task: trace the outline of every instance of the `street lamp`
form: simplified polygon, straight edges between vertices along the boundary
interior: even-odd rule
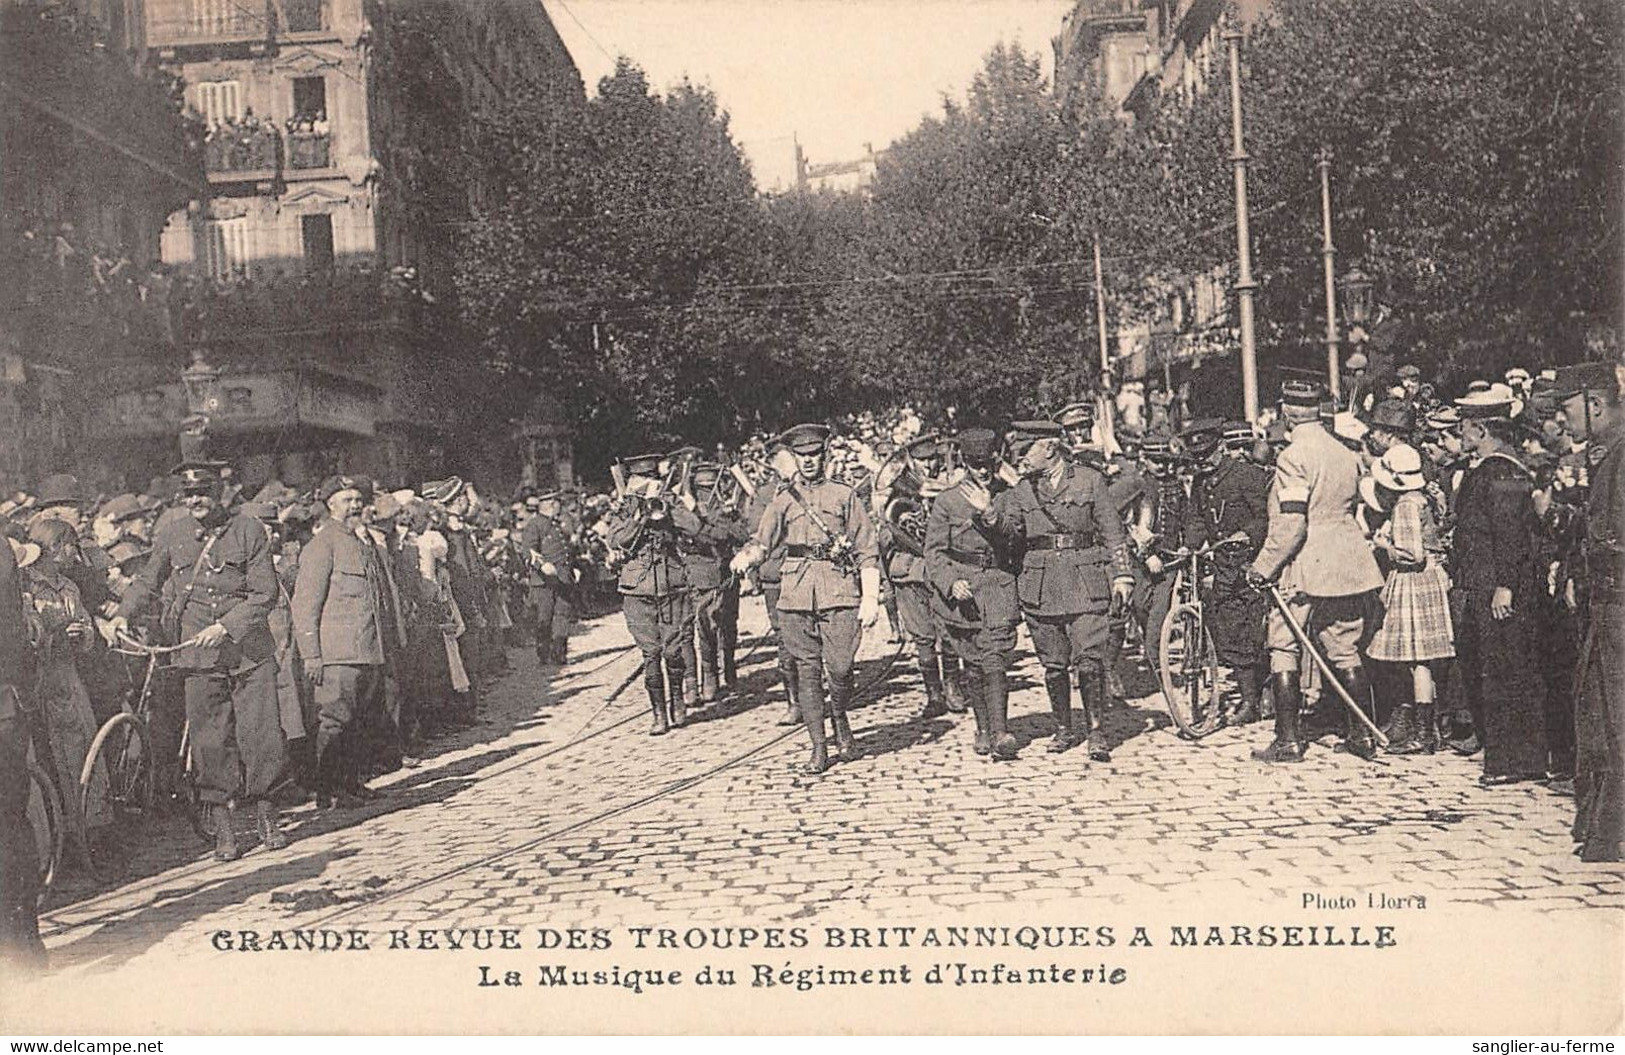
[[[189,414],[211,416],[217,414],[221,404],[221,374],[217,368],[207,363],[201,350],[193,350],[192,361],[181,375]]]
[[[1352,328],[1363,328],[1370,320],[1372,312],[1374,283],[1371,277],[1356,267],[1345,273],[1340,282],[1343,299],[1344,312],[1351,326],[1351,340],[1354,338]]]

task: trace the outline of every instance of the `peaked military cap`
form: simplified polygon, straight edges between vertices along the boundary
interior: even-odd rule
[[[1326,391],[1323,385],[1316,381],[1292,379],[1283,382],[1281,386],[1281,402],[1286,405],[1305,407],[1318,407],[1326,398]]]
[[[1165,459],[1173,457],[1174,453],[1170,440],[1166,436],[1146,437],[1141,446],[1141,454],[1149,459]]]
[[[178,477],[178,487],[183,492],[194,492],[210,489],[221,481],[223,464],[214,462],[202,462],[178,465],[172,469],[171,475]]]
[[[1554,371],[1549,392],[1554,399],[1565,400],[1584,392],[1605,392],[1614,390],[1620,382],[1612,364],[1601,362],[1587,362],[1560,367]]]
[[[425,482],[421,489],[422,498],[442,505],[452,501],[463,491],[465,484],[461,477],[453,476],[443,480]]]
[[[954,441],[959,450],[966,461],[979,464],[989,462],[996,456],[999,449],[999,438],[992,430],[984,428],[973,428],[961,432]]]
[[[1181,439],[1186,449],[1194,455],[1201,457],[1211,453],[1220,445],[1225,423],[1219,418],[1203,418],[1190,422],[1181,432]]]
[[[1229,421],[1224,425],[1222,433],[1222,441],[1228,447],[1245,446],[1249,447],[1258,439],[1255,431],[1249,423],[1242,421]]]
[[[822,450],[827,446],[832,431],[829,426],[815,423],[803,423],[795,426],[785,431],[780,438],[783,445],[795,453],[815,453]]]
[[[1092,426],[1095,419],[1095,407],[1092,402],[1080,401],[1067,405],[1054,415],[1054,421],[1064,428],[1079,428]]]
[[[1033,439],[1039,439],[1058,436],[1062,434],[1063,430],[1061,425],[1053,420],[1035,419],[1011,422],[1011,432],[1021,436]]]

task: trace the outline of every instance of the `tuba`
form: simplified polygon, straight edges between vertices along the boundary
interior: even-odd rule
[[[918,468],[905,452],[899,452],[883,464],[875,476],[873,497],[877,504],[883,503],[879,510],[881,520],[888,526],[900,545],[918,555],[923,555],[930,501],[925,495],[925,487]]]

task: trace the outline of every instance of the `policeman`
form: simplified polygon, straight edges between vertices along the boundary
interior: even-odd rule
[[[1050,750],[1058,753],[1089,740],[1093,710],[1104,704],[1109,610],[1127,602],[1134,586],[1123,527],[1108,497],[1105,479],[1097,470],[1072,464],[1065,455],[1060,426],[1046,420],[1014,423],[1020,481],[981,512],[983,524],[1022,549],[1024,559],[1018,578],[1018,594],[1031,638],[1045,672],[1045,682],[1057,728]],[[1077,671],[1083,715],[1082,731],[1073,728],[1069,670]],[[1109,761],[1109,753],[1097,747],[1089,756],[1096,761]],[[981,507],[981,496],[973,490],[964,494],[973,507]]]
[[[1251,462],[1255,461],[1252,456],[1254,447],[1261,440],[1258,434],[1248,422],[1232,420],[1225,423],[1221,435],[1221,448],[1225,455],[1232,459]]]
[[[922,721],[965,709],[957,680],[948,668],[954,659],[944,650],[939,658],[939,633],[927,577],[924,544],[925,512],[930,503],[922,494],[900,494],[889,490],[875,494],[874,502],[880,522],[878,535],[880,550],[901,630],[913,647],[926,693],[926,703],[917,716]],[[929,433],[908,443],[904,464],[914,472],[914,483],[921,486],[936,476],[942,457],[940,437]]]
[[[1218,661],[1233,670],[1241,705],[1229,717],[1231,724],[1246,724],[1259,720],[1261,695],[1261,666],[1265,658],[1264,624],[1269,601],[1246,583],[1245,569],[1263,543],[1268,527],[1269,474],[1251,463],[1228,455],[1222,442],[1227,427],[1217,419],[1193,422],[1181,436],[1196,472],[1182,530],[1183,545],[1192,549],[1214,546],[1211,581],[1202,590],[1205,621],[1213,639]]]
[[[1577,679],[1576,710],[1576,786],[1577,814],[1573,832],[1582,861],[1619,862],[1625,854],[1625,409],[1621,405],[1621,376],[1607,363],[1588,363],[1559,369],[1553,386],[1566,428],[1587,444],[1590,486],[1584,535],[1584,593],[1588,599]]]
[[[781,442],[796,456],[796,476],[767,506],[753,538],[730,563],[734,573],[743,573],[782,546],[785,553],[778,606],[783,646],[797,661],[799,708],[813,747],[804,772],[815,776],[829,767],[824,721],[822,675],[828,672],[831,714],[839,756],[845,762],[859,757],[846,712],[852,693],[853,665],[862,629],[873,625],[879,613],[879,552],[873,524],[854,488],[825,477],[830,428],[816,424],[803,424],[786,431]]]
[[[737,613],[737,580],[726,570],[729,559],[751,537],[742,519],[729,510],[718,494],[722,473],[720,466],[713,462],[696,463],[689,478],[689,493],[695,497],[699,529],[692,535],[679,537],[678,546],[683,558],[694,610],[693,627],[698,639],[698,700],[706,704],[718,698],[719,664],[725,653],[724,627],[730,617],[730,603],[734,618]]]
[[[1354,513],[1358,504],[1359,458],[1322,427],[1319,408],[1326,395],[1319,383],[1291,380],[1282,384],[1281,414],[1289,429],[1289,443],[1279,456],[1269,494],[1268,529],[1262,546],[1248,569],[1248,581],[1261,591],[1274,583],[1288,603],[1294,620],[1313,637],[1349,693],[1367,715],[1371,714],[1369,685],[1357,647],[1363,635],[1367,595],[1384,584],[1374,556]],[[1305,748],[1300,725],[1301,693],[1298,674],[1302,659],[1297,639],[1279,609],[1270,611],[1267,634],[1276,711],[1275,738],[1267,748],[1253,751],[1254,759],[1274,763],[1301,762]],[[1376,750],[1365,727],[1350,713],[1346,746],[1350,751],[1370,758]]]
[[[791,726],[803,723],[798,701],[798,670],[795,658],[783,645],[778,604],[780,593],[784,545],[782,541],[777,548],[765,554],[755,570],[755,578],[761,588],[780,675],[786,690],[787,709],[778,724]],[[769,442],[767,450],[770,472],[768,479],[759,484],[746,510],[745,518],[747,526],[759,525],[769,505],[796,476],[796,458],[776,439]]]
[[[606,520],[611,556],[620,563],[618,588],[627,625],[643,656],[643,674],[653,716],[650,736],[665,735],[672,727],[681,727],[686,720],[684,639],[691,634],[693,612],[685,565],[678,551],[678,539],[700,530],[691,495],[672,496],[660,472],[664,460],[657,453],[625,458],[620,464],[626,482],[623,494]]]
[[[575,575],[568,538],[559,521],[562,495],[557,489],[534,496],[534,508],[521,533],[520,549],[527,566],[527,582],[529,597],[536,619],[535,638],[538,661],[543,668],[561,668],[567,660],[569,630],[574,611]]]
[[[277,596],[277,582],[266,531],[250,517],[229,515],[221,502],[223,462],[188,460],[174,470],[181,483],[181,505],[190,516],[170,518],[159,524],[147,564],[125,594],[111,622],[110,631],[120,631],[171,583],[163,624],[174,641],[191,643],[176,653],[172,665],[185,672],[184,697],[198,791],[216,835],[215,857],[229,861],[241,856],[234,829],[236,802],[253,801],[261,841],[271,850],[286,844],[278,829],[269,796],[284,774],[287,756],[278,703],[275,649],[267,618]]]
[[[1008,729],[1008,672],[1016,646],[1016,626],[1020,617],[1016,579],[1005,539],[982,526],[978,512],[992,507],[999,451],[998,437],[988,429],[970,429],[960,434],[955,441],[965,472],[963,478],[936,498],[928,516],[924,559],[933,609],[950,648],[968,667],[967,696],[976,721],[975,752],[1001,761],[1016,758],[1018,742]]]

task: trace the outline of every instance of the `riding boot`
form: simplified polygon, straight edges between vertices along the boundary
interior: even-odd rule
[[[797,694],[797,706],[810,739],[812,751],[810,758],[803,768],[803,772],[809,775],[822,774],[829,766],[820,673],[818,663],[796,663],[795,686]]]
[[[850,672],[841,677],[832,677],[830,687],[830,705],[839,759],[844,762],[854,761],[861,756],[851,729],[847,713],[847,706],[852,693],[852,676]]]
[[[665,677],[660,656],[656,655],[645,659],[644,680],[653,715],[653,722],[650,729],[650,736],[664,736],[670,729],[667,710]]]
[[[1074,736],[1072,715],[1070,703],[1071,677],[1070,671],[1064,669],[1057,671],[1045,670],[1045,684],[1056,726],[1056,731],[1048,749],[1052,753],[1063,753],[1076,745],[1077,741]]]
[[[978,681],[971,680],[964,683],[966,700],[974,718],[976,730],[973,745],[974,753],[981,756],[990,755],[992,748],[990,717],[982,685]]]
[[[277,816],[272,803],[269,799],[261,798],[255,802],[257,829],[263,846],[268,850],[277,850],[285,848],[288,842],[286,835],[279,830]]]
[[[1301,692],[1297,670],[1274,672],[1272,683],[1275,708],[1275,736],[1269,747],[1252,751],[1252,759],[1269,763],[1294,763],[1302,761],[1305,750],[1300,725]]]
[[[700,676],[699,699],[701,703],[710,703],[716,700],[718,693],[718,679],[714,656],[708,661],[702,661]]]
[[[944,647],[940,653],[941,669],[941,679],[944,690],[945,705],[950,713],[964,713],[968,708],[970,697],[958,656]]]
[[[1100,745],[1097,735],[1103,730],[1100,724],[1100,709],[1106,696],[1106,678],[1103,670],[1098,665],[1079,669],[1079,689],[1080,703],[1083,714],[1084,743],[1090,745],[1089,756],[1092,761],[1104,763],[1111,760],[1110,752]]]
[[[916,716],[916,720],[927,720],[945,715],[949,708],[944,696],[944,680],[939,670],[937,657],[931,643],[916,644],[916,656],[926,695],[926,702],[921,710]],[[962,701],[959,708],[963,710]]]
[[[694,680],[694,668],[689,662],[689,655],[680,652],[667,658],[668,669],[667,686],[669,699],[668,724],[671,729],[677,729],[685,725],[687,709],[697,704],[697,693]]]
[[[1347,715],[1347,724],[1343,747],[1347,752],[1369,760],[1375,757],[1377,749],[1375,740],[1370,729],[1350,710]],[[1355,666],[1337,672],[1338,677],[1360,709],[1369,716],[1372,712],[1372,695],[1369,681],[1363,667]]]
[[[726,689],[731,690],[735,688],[737,681],[736,632],[723,632],[720,648],[721,653],[722,683]]]
[[[1385,751],[1389,754],[1402,755],[1422,753],[1424,749],[1421,740],[1421,730],[1417,723],[1417,707],[1410,703],[1403,703],[1397,706],[1392,720],[1383,733],[1390,739]]]
[[[1001,667],[991,666],[982,671],[982,688],[985,705],[988,714],[989,732],[992,742],[992,755],[995,760],[1004,761],[1015,759],[1019,746],[1019,740],[1008,731],[1008,715],[1009,695],[1007,671]]]
[[[787,710],[784,716],[780,719],[779,724],[791,726],[801,724],[803,719],[799,703],[799,676],[797,662],[787,657],[780,662],[780,673],[785,686]]]
[[[1261,693],[1259,670],[1254,666],[1248,665],[1236,668],[1234,672],[1240,703],[1235,713],[1230,717],[1229,724],[1238,725],[1250,724],[1260,719]]]
[[[216,838],[214,856],[218,861],[227,862],[238,859],[241,855],[241,850],[237,842],[235,830],[235,810],[230,802],[215,805],[212,809]]]

